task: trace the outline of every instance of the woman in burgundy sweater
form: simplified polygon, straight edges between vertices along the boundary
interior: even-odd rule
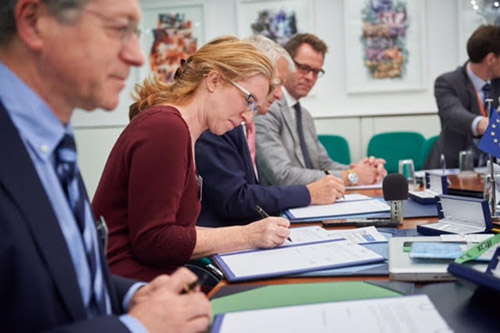
[[[131,108],[131,121],[119,138],[109,156],[93,201],[93,206],[96,216],[105,218],[110,231],[109,238],[108,259],[113,273],[132,278],[148,281],[162,273],[170,273],[190,260],[222,252],[261,247],[266,248],[282,244],[289,235],[289,221],[276,217],[270,217],[245,226],[237,226],[221,228],[204,228],[195,226],[201,206],[202,180],[196,176],[194,156],[194,144],[203,131],[207,129],[216,134],[221,135],[237,126],[251,115],[264,101],[269,92],[273,68],[268,58],[257,51],[255,47],[234,37],[222,37],[205,45],[187,60],[176,73],[176,80],[171,84],[146,80],[143,86],[136,89],[137,101]]]

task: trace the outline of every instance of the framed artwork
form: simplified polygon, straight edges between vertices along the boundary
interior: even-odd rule
[[[239,38],[245,38],[253,34],[261,34],[283,45],[287,42],[289,38],[298,32],[311,32],[312,28],[311,23],[313,20],[311,16],[313,1],[303,0],[238,0],[236,5],[237,25],[237,30]]]
[[[426,73],[425,58],[425,44],[424,1],[396,0],[344,0],[346,79],[346,88],[348,93],[368,93],[417,90],[424,89]]]
[[[471,0],[460,0],[458,7],[458,47],[459,65],[462,65],[468,58],[466,47],[467,41],[474,31],[482,24],[491,24],[500,25],[500,1],[482,0],[476,0],[473,5]]]
[[[139,82],[141,82],[149,75],[154,73],[162,80],[168,82],[172,81],[175,71],[180,65],[181,59],[186,59],[197,50],[200,46],[204,44],[204,8],[202,3],[192,3],[184,5],[164,5],[148,6],[143,8],[143,35],[141,38],[141,46],[146,58],[145,63],[140,71]]]

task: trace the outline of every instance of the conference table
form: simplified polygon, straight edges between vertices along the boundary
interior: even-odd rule
[[[372,280],[389,281],[389,276],[351,276],[347,277],[288,277],[267,279],[236,283],[230,283],[223,279],[207,296],[211,297],[217,293],[222,288],[229,285],[238,285],[242,286],[282,284],[303,283],[328,282],[337,281],[359,281]],[[437,221],[437,217],[433,217],[431,218],[416,218],[404,219],[403,225],[398,227],[398,229],[415,229],[418,224],[428,223]],[[347,193],[357,193],[372,197],[382,197],[383,195],[382,189],[362,189],[364,190],[347,191]],[[313,223],[309,222],[307,223],[292,223],[291,228],[317,225],[321,227],[322,223]],[[332,230],[347,229],[353,227],[329,227],[325,229]]]
[[[390,281],[389,276],[364,276],[330,277],[322,276],[320,277],[287,277],[267,279],[245,282],[229,283],[223,279],[208,295],[211,300],[241,292],[272,285],[296,284],[330,282],[366,282],[400,292],[404,295],[419,294],[427,295],[451,328],[456,332],[479,332],[500,331],[500,325],[498,325],[497,301],[499,296],[487,290],[475,289],[455,281],[451,282],[421,282],[417,283]],[[479,175],[464,177],[453,175],[449,176],[451,188],[463,194],[476,193],[476,197],[483,189],[483,177]],[[410,218],[404,219],[403,224],[397,229],[414,229],[417,225],[437,221],[437,217],[430,218]],[[349,191],[346,193],[358,193],[373,197],[383,197],[382,189],[368,189],[364,190]],[[322,225],[318,223],[294,223],[291,227],[299,227],[315,225]],[[339,226],[326,229],[339,230]],[[404,290],[412,290],[408,294]]]

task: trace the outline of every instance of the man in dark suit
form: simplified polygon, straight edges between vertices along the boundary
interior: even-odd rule
[[[131,66],[141,66],[144,58],[139,47],[137,27],[140,17],[139,2],[135,0],[3,0],[0,5],[0,141],[0,157],[0,309],[0,330],[21,332],[55,330],[91,332],[150,331],[176,331],[191,332],[204,331],[209,324],[210,304],[199,291],[181,296],[182,288],[196,280],[195,276],[184,268],[170,276],[160,276],[149,284],[145,284],[111,275],[103,255],[102,243],[98,233],[78,167],[70,118],[75,107],[90,110],[99,107],[110,110],[117,106],[119,94]]]
[[[258,167],[255,163],[255,131],[253,121],[253,115],[247,115],[245,123],[221,136],[215,135],[207,131],[199,138],[196,144],[196,157],[197,169],[203,180],[202,210],[198,222],[200,226],[216,227],[249,223],[262,218],[255,209],[258,204],[267,212],[271,214],[276,214],[285,209],[313,204],[324,204],[333,203],[344,191],[344,187],[340,179],[330,176],[325,176],[313,183],[306,185],[278,186],[266,186],[259,183]],[[258,35],[250,37],[249,41],[270,58],[276,70],[276,78],[275,87],[259,108],[259,114],[265,114],[272,103],[277,99],[282,99],[281,87],[286,80],[289,69],[294,70],[293,63],[287,52],[280,46],[271,40],[263,36]]]
[[[441,126],[441,133],[433,148],[424,168],[440,168],[441,155],[444,154],[447,168],[458,168],[458,159],[459,151],[470,150],[474,152],[475,166],[485,166],[486,158],[478,149],[478,144],[488,125],[488,111],[485,106],[485,100],[490,97],[493,101],[493,106],[498,109],[500,92],[500,26],[485,25],[478,28],[470,37],[467,44],[467,50],[470,60],[464,65],[451,72],[446,73],[438,77],[435,82],[434,94],[437,102]]]

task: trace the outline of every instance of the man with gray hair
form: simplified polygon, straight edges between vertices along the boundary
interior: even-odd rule
[[[262,218],[256,210],[257,204],[271,214],[276,214],[285,209],[313,204],[323,204],[332,203],[344,193],[344,186],[340,180],[332,176],[326,176],[315,182],[307,185],[287,186],[264,186],[259,183],[258,167],[255,163],[255,126],[253,122],[253,115],[246,115],[245,123],[221,136],[217,136],[207,131],[201,135],[196,144],[196,157],[197,169],[203,180],[203,191],[202,210],[197,224],[201,226],[217,227],[240,224],[246,224]],[[259,110],[259,114],[265,114],[270,106],[276,100],[282,99],[282,92],[281,88],[286,81],[289,71],[294,71],[295,66],[289,54],[280,46],[271,40],[261,35],[256,35],[247,39],[269,58],[275,67],[275,86]]]
[[[205,331],[210,321],[210,304],[200,291],[183,295],[180,291],[197,279],[188,269],[182,269],[169,276],[163,275],[147,284],[110,275],[104,254],[105,225],[101,224],[98,232],[79,169],[70,118],[75,108],[112,110],[116,107],[131,66],[139,66],[145,61],[139,46],[137,26],[141,16],[139,0],[1,0],[0,5],[0,141],[0,154],[3,158],[0,164],[0,326],[2,330],[24,332],[56,330],[90,332]]]
[[[272,185],[298,185],[307,184],[323,179],[326,172],[342,179],[344,185],[361,185],[372,184],[380,182],[386,173],[384,160],[371,157],[363,159],[355,164],[346,165],[333,161],[328,155],[323,145],[319,142],[312,116],[299,102],[301,98],[306,97],[314,86],[318,78],[324,74],[323,66],[324,58],[328,48],[324,41],[312,34],[303,33],[294,35],[286,44],[285,48],[292,58],[297,70],[290,75],[283,89],[283,100],[278,101],[271,106],[268,115],[256,118],[257,138],[257,160],[261,168],[264,183]]]

